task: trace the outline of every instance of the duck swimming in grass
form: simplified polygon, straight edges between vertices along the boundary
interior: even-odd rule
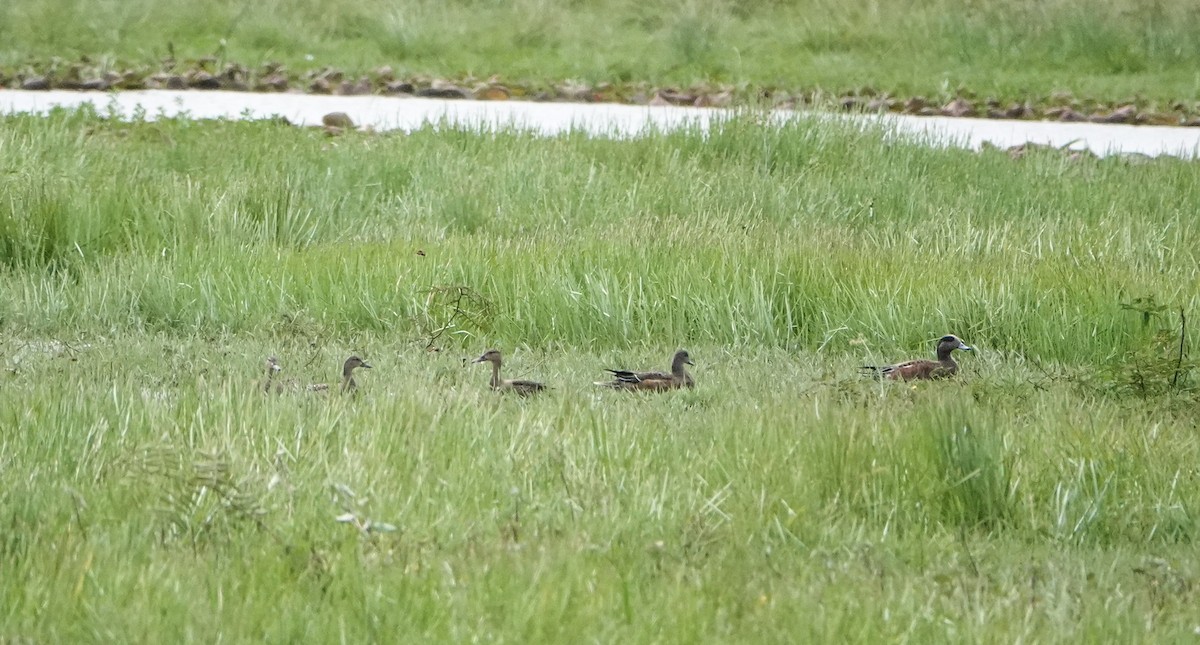
[[[614,376],[613,381],[597,382],[596,385],[615,389],[659,392],[686,387],[690,388],[694,387],[694,381],[686,369],[685,365],[693,365],[687,350],[679,350],[673,356],[670,373],[656,372],[638,372],[623,370],[605,369]]]
[[[266,364],[267,373],[262,388],[265,393],[279,393],[283,391],[286,386],[284,382],[275,379],[276,374],[283,369],[275,356],[267,357]]]
[[[342,393],[352,392],[358,387],[354,380],[353,375],[354,369],[361,368],[371,369],[372,366],[356,355],[353,355],[344,362],[343,369],[343,379],[341,389]],[[328,385],[321,384],[319,385],[310,386],[310,389],[328,389]]]
[[[505,380],[500,377],[500,370],[502,362],[502,357],[500,351],[496,349],[489,349],[471,363],[479,363],[488,362],[492,364],[492,374],[489,386],[495,391],[512,391],[522,396],[530,396],[547,388],[543,383],[527,380]]]
[[[914,380],[927,380],[951,377],[958,372],[958,364],[952,359],[952,352],[956,350],[973,351],[972,347],[968,346],[955,335],[948,334],[938,339],[936,352],[937,360],[921,359],[912,360],[887,366],[862,366],[865,373],[872,374],[879,378],[886,378],[905,381]]]
[[[294,379],[279,379],[275,376],[283,369],[275,356],[267,358],[267,377],[263,386],[263,391],[267,393],[281,393],[287,391],[305,390],[311,392],[324,392],[330,390],[330,385],[324,383],[312,384],[302,388],[300,383]],[[373,367],[357,356],[352,356],[345,361],[343,368],[343,379],[341,387],[341,392],[351,392],[357,387],[353,377],[353,371],[359,367],[368,368]]]

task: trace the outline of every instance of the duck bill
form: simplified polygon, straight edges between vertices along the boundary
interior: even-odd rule
[[[362,362],[360,366],[360,367],[369,369],[373,368],[371,367],[373,366],[365,362]]]
[[[481,355],[481,356],[471,361],[472,364],[486,362],[486,359],[487,360],[485,355]]]
[[[973,348],[960,341],[960,343],[957,349],[965,351],[973,351]]]

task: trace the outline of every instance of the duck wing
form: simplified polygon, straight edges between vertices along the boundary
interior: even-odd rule
[[[596,383],[601,386],[616,389],[652,391],[663,391],[677,388],[682,385],[671,374],[662,372],[636,372],[624,370],[616,370],[608,369],[607,371],[613,374],[614,378],[612,381]]]
[[[528,380],[512,380],[507,382],[510,387],[519,394],[523,396],[527,396],[547,389],[545,385],[541,383]]]
[[[953,374],[953,370],[938,361],[926,359],[918,359],[887,366],[880,370],[881,375],[886,378],[905,380],[926,380],[946,377]]]
[[[651,381],[670,381],[672,378],[671,374],[660,372],[636,372],[625,370],[619,370],[607,369],[607,371],[613,374],[615,381],[632,384],[636,384]]]

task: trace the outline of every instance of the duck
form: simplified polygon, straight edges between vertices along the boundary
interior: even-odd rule
[[[951,358],[954,350],[974,351],[954,334],[948,334],[937,340],[936,350],[937,360],[917,359],[885,366],[862,366],[864,373],[883,378],[908,381],[913,380],[928,380],[952,377],[958,372],[958,364]]]
[[[656,372],[636,372],[627,370],[605,369],[613,375],[613,380],[595,383],[600,386],[614,389],[661,392],[674,389],[694,387],[694,380],[686,369],[686,365],[694,365],[687,351],[681,349],[673,355],[670,373]]]
[[[310,384],[302,388],[299,382],[294,379],[280,379],[276,378],[277,373],[281,371],[282,367],[276,357],[272,356],[266,360],[267,374],[262,390],[267,393],[281,393],[289,390],[293,391],[302,389],[311,392],[324,392],[330,390],[330,385],[325,383]],[[354,391],[357,387],[353,377],[353,371],[360,367],[369,369],[373,367],[357,356],[352,356],[343,363],[343,380],[341,388],[342,393]]]
[[[500,378],[500,370],[502,362],[502,356],[500,351],[496,349],[488,349],[471,363],[481,363],[488,362],[492,364],[492,374],[490,382],[491,389],[495,391],[511,391],[523,396],[528,396],[545,390],[546,386],[541,383],[529,380],[508,380]]]
[[[286,387],[284,383],[275,379],[276,374],[283,369],[279,364],[278,360],[275,356],[271,356],[266,359],[266,365],[267,373],[262,388],[263,392],[268,393],[281,393]]]
[[[343,363],[343,379],[341,387],[341,392],[346,393],[356,391],[357,385],[353,377],[353,373],[355,369],[360,368],[372,369],[371,365],[356,355],[352,355]],[[330,387],[325,384],[311,385],[310,390],[326,390]]]

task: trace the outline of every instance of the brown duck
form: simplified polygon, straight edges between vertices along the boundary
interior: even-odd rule
[[[690,388],[694,387],[694,381],[686,369],[685,365],[694,365],[686,350],[678,350],[672,358],[671,373],[655,372],[638,372],[623,370],[605,369],[613,375],[613,381],[599,382],[595,384],[614,389],[649,391],[664,391],[686,387]]]
[[[512,391],[522,396],[528,396],[546,389],[544,384],[528,380],[508,380],[500,378],[500,370],[502,362],[502,357],[500,351],[496,349],[490,349],[473,361],[473,363],[479,363],[488,362],[492,364],[492,374],[489,386],[496,391]]]
[[[879,377],[906,381],[913,380],[929,380],[954,376],[958,370],[958,364],[952,359],[952,352],[956,350],[973,351],[972,347],[966,345],[956,335],[945,335],[938,340],[936,352],[937,360],[921,359],[912,360],[887,366],[863,366],[864,372]]]
[[[356,355],[353,355],[344,362],[343,369],[343,378],[341,390],[344,393],[353,391],[358,387],[353,377],[353,371],[360,367],[368,369],[373,367]],[[327,384],[317,384],[309,386],[310,390],[318,391],[330,389]]]
[[[299,382],[294,379],[278,379],[275,375],[283,369],[275,356],[267,358],[267,377],[263,386],[264,393],[281,393],[289,390],[294,391],[303,389],[312,392],[322,392],[330,390],[330,385],[324,383],[312,384],[302,388]],[[353,378],[353,371],[359,367],[368,368],[373,367],[357,356],[352,356],[345,361],[343,368],[343,379],[341,387],[341,392],[349,392],[354,390],[357,386]]]

